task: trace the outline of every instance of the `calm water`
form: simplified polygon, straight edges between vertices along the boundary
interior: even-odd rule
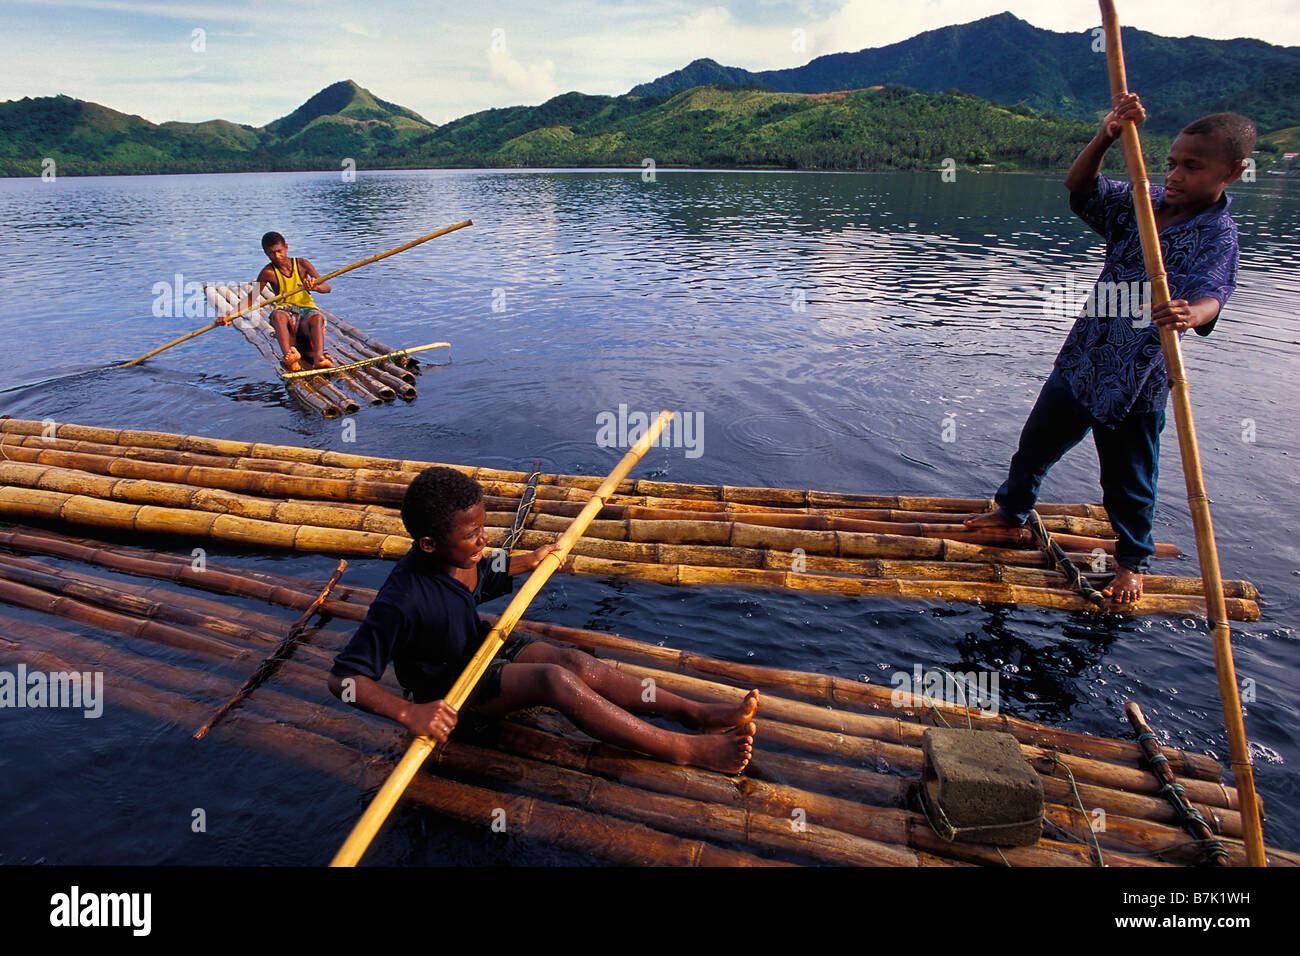
[[[475,226],[338,280],[322,304],[396,346],[450,339],[455,363],[424,375],[417,402],[359,412],[354,445],[343,443],[342,425],[306,414],[274,382],[269,366],[231,329],[216,330],[135,369],[97,373],[0,394],[0,411],[17,417],[143,428],[501,467],[604,474],[619,454],[595,445],[596,415],[620,406],[703,414],[703,454],[654,448],[634,474],[683,481],[947,495],[989,495],[1000,481],[1019,430],[1072,319],[1043,308],[1049,287],[1090,284],[1100,267],[1101,243],[1070,214],[1058,179],[1031,176],[907,174],[661,173],[649,184],[637,172],[415,172],[362,174],[350,185],[323,173],[0,181],[0,325],[9,358],[0,369],[0,389],[135,356],[207,321],[152,316],[156,282],[252,279],[262,263],[260,233],[276,228],[323,272],[466,217]],[[1104,620],[1032,610],[854,600],[724,589],[688,590],[564,577],[551,582],[532,615],[764,664],[817,670],[882,682],[915,666],[999,670],[1003,711],[1091,732],[1128,737],[1122,703],[1135,698],[1170,744],[1228,758],[1211,652],[1203,620]],[[1271,180],[1237,187],[1233,209],[1244,240],[1241,283],[1213,337],[1185,342],[1202,454],[1226,577],[1252,579],[1265,595],[1261,622],[1233,627],[1238,675],[1256,682],[1247,717],[1270,844],[1300,850],[1297,609],[1300,605],[1295,295],[1300,288],[1300,191]],[[139,717],[111,701],[98,722],[60,712],[0,711],[0,862],[325,863],[359,813],[356,790],[222,742],[191,743],[184,728]],[[371,859],[377,862],[566,862],[568,857],[406,812]],[[1157,535],[1190,553],[1156,569],[1195,575],[1194,542],[1171,417],[1162,459]],[[1096,454],[1084,444],[1052,472],[1047,498],[1098,501]],[[329,558],[232,555],[224,560],[325,578]],[[388,565],[358,560],[346,579],[377,587]],[[190,832],[192,808],[208,811],[208,833]]]

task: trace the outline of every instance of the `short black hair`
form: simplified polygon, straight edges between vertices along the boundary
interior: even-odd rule
[[[268,251],[271,246],[278,244],[283,244],[287,245],[285,238],[279,233],[275,231],[270,231],[265,233],[261,240],[261,245],[264,251]]]
[[[1181,134],[1210,136],[1216,139],[1229,166],[1234,171],[1240,167],[1242,161],[1249,158],[1255,147],[1257,136],[1256,127],[1250,119],[1242,115],[1228,112],[1222,112],[1201,117],[1183,128]]]
[[[463,473],[449,467],[431,467],[420,472],[407,488],[401,507],[401,518],[410,536],[416,540],[426,536],[438,540],[444,539],[451,531],[453,513],[473,507],[483,499],[483,489],[477,481]]]

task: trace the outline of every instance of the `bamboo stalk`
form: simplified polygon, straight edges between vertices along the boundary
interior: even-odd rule
[[[554,639],[566,640],[570,643],[574,643],[578,645],[594,646],[605,645],[619,645],[621,639],[617,639],[613,636],[605,636],[597,635],[593,632],[576,632],[569,628],[560,628],[557,626],[536,626],[536,624],[522,624],[526,629],[535,632],[542,633],[543,636],[548,636]],[[1055,747],[1068,747],[1075,742],[1069,739],[1062,740],[1044,739],[1040,738],[1053,734],[1052,728],[1040,728],[1040,733],[1034,736],[1039,737],[1036,743],[1046,743]],[[201,626],[213,627],[213,624],[204,622],[204,620],[192,618],[180,618],[188,623],[197,623]],[[207,578],[220,573],[210,567],[209,570],[200,575],[200,578]],[[759,678],[760,674],[754,674],[754,672],[746,672],[745,678]],[[904,739],[908,739],[915,743],[914,737],[918,735],[914,732],[909,736],[905,736]],[[653,652],[653,646],[647,645],[642,645],[646,652]],[[593,641],[590,637],[604,637],[603,641]],[[1131,757],[1131,754],[1118,754],[1123,758]],[[1095,747],[1091,750],[1085,749],[1083,753],[1095,752]],[[234,631],[239,636],[247,637],[246,633],[242,633]],[[884,724],[888,731],[891,727],[890,723]],[[270,640],[270,637],[263,636],[260,640]],[[577,637],[585,637],[585,639],[577,640]],[[762,683],[761,680],[755,680],[755,683]],[[1018,730],[1018,728],[1013,726],[1011,730]],[[1022,732],[1022,736],[1031,736],[1029,735]],[[1191,768],[1194,772],[1197,768],[1193,766]],[[175,609],[170,609],[170,605],[166,605],[170,611]],[[161,604],[161,602],[156,602],[156,604]],[[1034,739],[1033,735],[1030,739]]]
[[[256,670],[218,710],[213,717],[194,733],[194,740],[202,739],[222,717],[274,673],[278,666],[291,656],[295,645],[302,637],[310,619],[320,608],[347,567],[347,562],[342,560],[316,599],[291,627],[289,632],[268,657],[263,660]]]
[[[659,667],[674,669],[689,676],[720,677],[739,689],[758,687],[823,705],[886,711],[919,719],[932,713],[944,714],[955,723],[970,719],[982,728],[1012,734],[1020,742],[1128,765],[1142,758],[1142,749],[1133,742],[1107,738],[1042,725],[1001,714],[993,716],[939,702],[931,703],[889,688],[828,675],[724,661],[693,652],[633,640],[617,635],[559,625],[520,621],[518,628],[545,638],[577,647],[590,652],[655,662]],[[1182,775],[1217,782],[1222,774],[1218,762],[1205,755],[1173,749],[1169,756]],[[493,616],[485,612],[481,616],[492,622]]]
[[[0,543],[5,547],[66,558],[127,573],[176,582],[224,594],[253,598],[269,603],[302,610],[311,604],[311,596],[291,587],[269,581],[262,571],[226,571],[209,566],[199,570],[188,559],[156,553],[150,557],[122,552],[94,543],[29,529],[19,532],[0,529]],[[365,607],[350,604],[343,600],[328,600],[324,607],[331,615],[359,621],[365,617]],[[372,599],[374,591],[369,593],[366,604]]]
[[[397,396],[397,391],[392,385],[381,380],[373,369],[357,369],[353,374],[357,379],[365,383],[370,390],[384,401],[394,400]],[[335,353],[346,362],[361,358],[360,354],[337,342],[332,347]]]
[[[1266,866],[1261,822],[1234,663],[1217,550],[1192,413],[1189,386],[1178,336],[1170,327],[1161,327],[1159,335],[1166,365],[1190,509],[1193,521],[1219,685],[1234,777],[1243,796],[1242,812],[1246,827],[1246,841],[1252,866]],[[1122,125],[1123,150],[1133,185],[1132,195],[1151,292],[1151,309],[1169,302],[1170,296],[1150,194],[1150,187],[1136,126],[1128,121]],[[1100,0],[1112,97],[1115,102],[1128,93],[1120,27],[1113,0]]]
[[[496,792],[423,774],[409,787],[409,797],[415,802],[468,825],[485,826],[499,809],[504,810],[514,833],[623,865],[731,866],[789,865],[761,859],[751,854],[718,847],[701,840],[686,840],[640,825],[530,798]],[[367,762],[357,762],[355,750],[316,734],[277,722],[244,721],[239,724],[238,740],[270,755],[289,760],[331,776],[364,791],[380,783],[393,761],[380,753]],[[200,720],[203,708],[182,694],[168,693],[118,673],[113,676],[114,698],[132,710],[165,722]],[[84,669],[84,663],[46,652],[24,652],[23,657],[50,670]]]
[[[557,550],[546,555],[514,597],[445,698],[449,705],[459,710],[501,646],[526,607],[552,573],[563,561],[573,544],[603,505],[603,497],[611,493],[651,446],[673,415],[665,410],[602,483],[589,506],[556,542]],[[331,866],[351,866],[357,863],[409,782],[434,746],[434,740],[419,736],[412,744],[396,770],[380,791],[332,862]]]
[[[1205,853],[1209,863],[1216,865],[1227,865],[1230,861],[1224,847],[1218,842],[1204,820],[1194,818],[1180,794],[1181,788],[1139,706],[1135,701],[1128,701],[1125,706],[1126,715],[1138,735],[1149,768],[1162,786],[1162,790],[1180,816],[1183,827],[1197,842]]]
[[[402,460],[262,443],[254,443],[138,430],[98,428],[71,424],[55,424],[54,437],[187,451],[194,451],[353,468],[370,468],[417,472],[441,464],[458,469],[480,481],[504,480],[523,485],[529,473],[486,468],[472,468],[435,462]],[[990,499],[855,494],[713,485],[690,485],[643,480],[621,482],[616,493],[781,506],[895,508],[905,510],[942,510],[964,512],[991,509]],[[600,481],[593,476],[542,475],[543,484],[594,492]],[[1087,517],[1105,515],[1095,505],[1039,504],[1040,514],[1075,514]],[[47,431],[43,422],[11,419],[0,421],[0,432],[41,435]]]
[[[854,759],[884,759],[909,770],[920,771],[922,758],[919,744],[925,727],[907,721],[851,714],[768,695],[763,698],[764,740],[827,755],[849,755]],[[1056,760],[1068,767],[1076,779],[1140,793],[1158,793],[1159,787],[1147,774],[1137,769],[1053,749],[1021,744],[1022,753],[1041,775],[1058,774]],[[605,664],[641,679],[650,678],[659,686],[697,699],[712,700],[734,699],[736,687],[660,669],[606,659]],[[1190,779],[1184,782],[1191,800],[1236,809],[1237,792],[1211,782]]]
[[[561,628],[557,626],[541,626],[524,622],[519,626],[552,639],[560,639],[579,646],[596,646],[618,644],[624,640],[611,636],[601,636],[594,632],[576,632],[571,628]],[[1147,816],[1151,816],[1153,809],[1150,803],[1141,806],[1117,805],[1102,792],[1088,792],[1086,797],[1090,805],[1104,806],[1110,812],[1118,812],[1122,809],[1129,813],[1143,813]],[[1219,832],[1235,835],[1234,831],[1239,832],[1239,827],[1231,827],[1231,816],[1235,815],[1228,813],[1226,818],[1216,809],[1204,805],[1199,808],[1205,817],[1215,822]],[[1055,747],[1069,746],[1074,741],[1066,740],[1037,740],[1036,743],[1046,743]],[[750,680],[762,675],[746,672],[741,679],[743,684],[747,680],[761,684],[761,680]],[[584,636],[606,637],[605,641],[575,640],[575,635]],[[1051,728],[1039,728],[1041,736],[1062,733]],[[651,652],[658,650],[652,645],[642,645],[642,649]],[[1154,813],[1160,814],[1162,807],[1158,802],[1154,809]],[[1196,773],[1197,767],[1193,765],[1187,768]],[[273,640],[268,636],[263,636],[260,640]],[[218,573],[210,570],[204,574],[211,575]],[[886,754],[897,759],[898,753]],[[1175,754],[1180,760],[1184,760],[1182,754]],[[1127,758],[1131,754],[1121,754],[1121,758]],[[1047,782],[1049,789],[1052,784],[1049,778]],[[1119,743],[1119,741],[1110,741],[1110,743]],[[1084,788],[1088,784],[1079,784]],[[1225,819],[1229,825],[1225,826]]]
[[[450,342],[437,342],[394,351],[381,355],[368,357],[354,362],[350,362],[340,366],[327,368],[318,368],[292,372],[281,373],[281,378],[285,380],[301,379],[324,374],[331,374],[358,369],[377,362],[392,361],[397,358],[403,358],[414,353],[435,348],[450,347]]]
[[[268,640],[272,639],[268,636],[264,639]],[[323,679],[323,675],[322,677],[319,679]],[[323,666],[322,664],[321,666]]]

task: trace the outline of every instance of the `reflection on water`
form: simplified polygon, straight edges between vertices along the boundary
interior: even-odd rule
[[[660,171],[652,184],[635,171],[362,172],[352,184],[326,173],[0,181],[0,324],[10,358],[0,369],[0,389],[137,355],[204,322],[153,314],[156,282],[252,279],[263,262],[257,240],[272,228],[324,272],[467,217],[476,225],[338,279],[327,307],[395,346],[451,340],[454,362],[420,376],[418,401],[357,412],[354,444],[343,445],[343,422],[320,420],[292,403],[267,363],[230,329],[216,329],[137,368],[87,374],[0,395],[0,413],[501,467],[604,474],[618,455],[594,443],[601,412],[667,407],[704,416],[703,456],[653,448],[636,473],[672,480],[944,495],[988,495],[1001,479],[1020,427],[1073,318],[1048,307],[1054,286],[1091,283],[1101,268],[1101,241],[1070,214],[1059,179],[1032,175],[834,174]],[[1004,712],[1124,737],[1123,700],[1133,696],[1173,744],[1227,755],[1207,633],[1182,621],[1126,621],[1016,609],[922,605],[728,589],[688,590],[564,577],[548,586],[535,615],[762,664],[819,670],[883,684],[916,666],[998,670]],[[1226,575],[1253,579],[1265,592],[1264,621],[1235,627],[1238,671],[1259,686],[1247,716],[1273,843],[1294,848],[1300,823],[1300,716],[1291,687],[1300,675],[1297,611],[1297,330],[1293,304],[1300,289],[1300,206],[1294,184],[1272,180],[1233,189],[1243,248],[1241,283],[1213,336],[1184,341],[1205,468]],[[1172,426],[1163,449],[1157,534],[1190,554],[1159,569],[1194,575],[1193,537]],[[285,787],[351,825],[353,800],[318,780],[227,749],[222,753],[266,789]],[[108,862],[136,854],[111,813],[99,834],[81,845],[73,791],[52,817],[63,860]],[[1095,455],[1086,442],[1053,471],[1046,493],[1056,500],[1097,500]],[[408,821],[412,859],[484,861],[472,833],[433,838]],[[299,851],[270,846],[255,860],[315,862],[336,843],[328,832]],[[271,564],[289,573],[328,572],[327,559],[242,555],[228,561]],[[4,748],[39,766],[48,740],[16,740],[1,726]],[[149,722],[123,719],[106,746],[130,750]],[[107,772],[93,779],[126,806],[138,793]],[[0,800],[35,800],[36,787],[6,776]],[[354,562],[354,583],[381,583],[383,562]],[[300,820],[260,818],[261,832],[299,832]],[[229,847],[212,846],[208,862],[249,861]],[[35,830],[16,839],[16,856],[45,845]],[[217,756],[200,773],[223,774]]]

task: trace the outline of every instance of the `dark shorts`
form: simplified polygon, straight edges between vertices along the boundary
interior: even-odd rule
[[[507,664],[513,662],[519,653],[533,641],[529,638],[511,634],[489,663],[483,675],[471,691],[462,711],[487,703],[500,696],[501,690],[501,674]],[[415,696],[411,690],[405,690],[404,697],[408,700],[415,700]]]
[[[467,700],[466,707],[473,707],[490,702],[501,695],[501,675],[506,665],[514,661],[523,648],[532,643],[531,639],[512,634],[494,657]]]
[[[311,349],[310,337],[307,333],[302,320],[313,314],[322,314],[318,308],[287,305],[280,304],[274,307],[272,313],[283,311],[291,317],[295,340],[295,346],[304,354]]]

